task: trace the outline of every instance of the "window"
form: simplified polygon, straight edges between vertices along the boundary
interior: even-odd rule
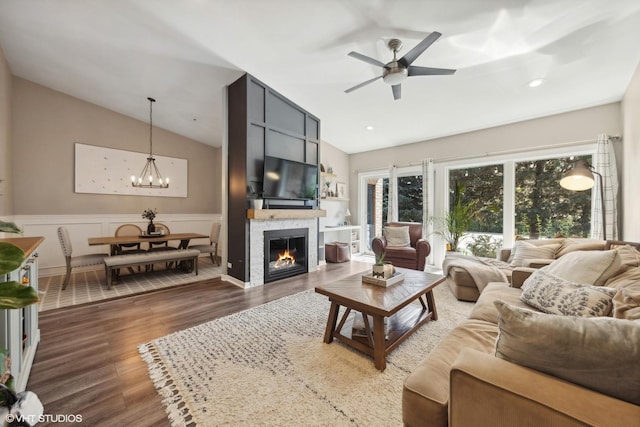
[[[409,176],[397,177],[398,185],[398,221],[405,222],[422,222],[423,216],[423,203],[422,190],[423,180],[422,175],[413,175]]]
[[[450,170],[449,185],[449,210],[456,202],[455,197],[456,193],[460,193],[461,203],[465,205],[475,203],[475,214],[472,219],[469,231],[495,233],[503,233],[503,200],[504,196],[503,179],[503,164],[497,164],[486,166]]]
[[[578,156],[528,161],[515,163],[515,216],[516,234],[534,239],[541,238],[551,238],[559,235],[566,236],[589,237],[591,225],[591,191],[574,192],[560,187],[558,183],[565,171],[569,169],[572,163],[579,159],[591,162],[591,156]]]
[[[534,239],[561,236],[589,237],[591,225],[591,191],[573,192],[560,187],[559,180],[575,161],[581,159],[591,163],[591,154],[572,157],[549,156],[543,159],[519,160],[509,160],[484,166],[464,167],[457,166],[448,170],[449,180],[449,211],[455,207],[457,193],[463,206],[473,205],[475,214],[456,250],[481,256],[494,257],[504,238],[508,234]],[[509,212],[513,212],[513,222],[505,224],[511,216],[504,216],[505,209]],[[510,179],[505,180],[505,170],[509,172]]]

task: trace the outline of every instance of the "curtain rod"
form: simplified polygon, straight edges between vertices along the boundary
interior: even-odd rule
[[[478,159],[486,157],[510,154],[514,154],[548,149],[573,146],[597,142],[597,139],[588,139],[590,140],[575,141],[536,147],[535,150],[527,149],[521,149],[505,150],[491,153],[487,152],[480,154],[456,157],[437,159],[432,160],[435,163],[441,163],[462,160]],[[398,167],[408,167],[421,165],[423,161],[400,165],[393,165],[386,167],[388,168],[393,166]],[[619,135],[613,135],[608,137],[611,140],[619,141],[623,138]],[[357,170],[356,173],[367,172],[384,169],[384,167],[366,170]]]

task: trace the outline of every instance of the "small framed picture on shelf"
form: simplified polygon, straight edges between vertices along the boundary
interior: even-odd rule
[[[346,183],[343,183],[339,182],[337,183],[336,184],[336,197],[342,198],[346,198]]]

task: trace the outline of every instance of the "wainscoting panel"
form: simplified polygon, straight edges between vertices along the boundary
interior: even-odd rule
[[[102,236],[113,236],[120,225],[128,223],[133,223],[146,230],[147,221],[141,219],[140,214],[132,215],[123,214],[106,216],[94,215],[85,215],[17,216],[2,219],[8,221],[13,221],[22,228],[24,237],[42,236],[46,239],[40,247],[39,262],[39,274],[44,277],[65,273],[65,262],[57,235],[57,227],[62,226],[67,227],[72,241],[73,255],[80,255],[94,253],[109,253],[109,246],[88,246],[88,238]],[[171,231],[176,233],[187,232],[200,233],[209,237],[212,223],[216,221],[222,222],[222,214],[162,214],[159,222],[167,225]],[[226,236],[222,232],[221,237],[219,255],[226,259],[222,253],[226,247]],[[192,240],[191,244],[208,244],[208,239]],[[3,237],[17,237],[17,235],[6,235]]]

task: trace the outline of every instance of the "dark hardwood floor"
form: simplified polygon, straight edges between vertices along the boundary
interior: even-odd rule
[[[69,415],[82,415],[82,423],[50,423],[57,427],[65,425],[78,426],[170,426],[167,417],[158,395],[148,375],[147,366],[141,359],[137,349],[138,345],[162,336],[289,295],[354,274],[367,270],[371,264],[355,261],[323,266],[316,272],[245,290],[219,279],[200,282],[136,296],[78,307],[72,307],[43,313],[40,317],[41,338],[27,387],[38,395],[44,406],[46,414]]]

